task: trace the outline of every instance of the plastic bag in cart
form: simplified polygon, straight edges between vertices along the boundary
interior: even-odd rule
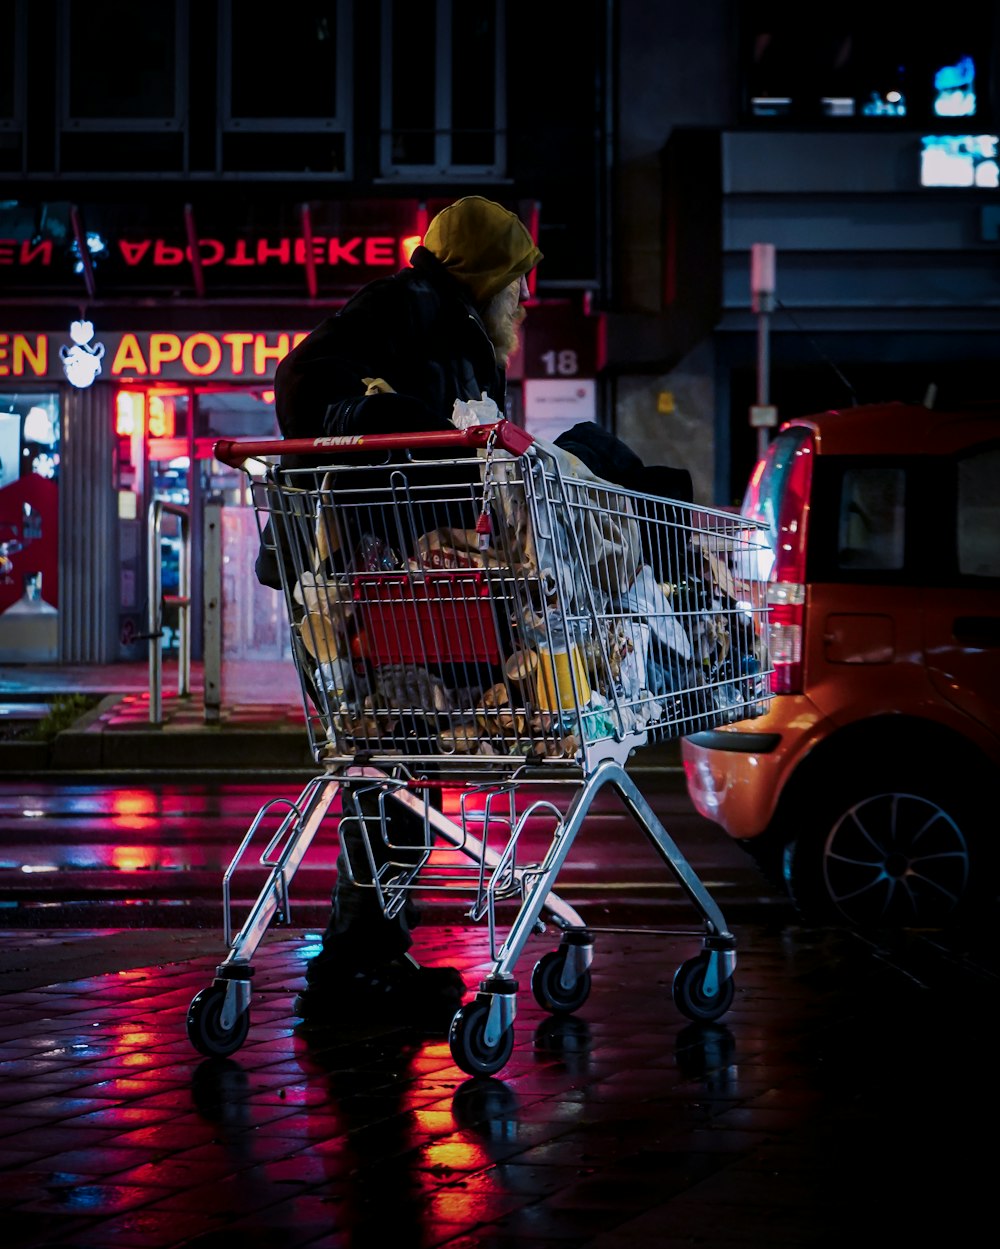
[[[558,601],[564,614],[585,615],[596,605],[599,610],[630,587],[641,565],[640,531],[629,496],[612,483],[595,475],[579,458],[552,443],[536,438],[535,447],[541,454],[513,466],[500,455],[491,460],[489,471],[497,488],[493,493],[495,521],[504,528],[503,550],[510,551],[521,564],[537,572],[551,597]],[[531,475],[531,495],[541,526],[532,524],[532,510],[521,472]]]

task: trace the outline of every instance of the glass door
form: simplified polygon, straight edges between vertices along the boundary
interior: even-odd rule
[[[279,438],[272,392],[248,389],[197,393],[197,423],[198,487],[203,506],[209,499],[222,500],[222,658],[221,691],[224,705],[298,703],[301,693],[291,654],[287,616],[282,595],[256,581],[255,564],[259,547],[259,524],[251,503],[248,476],[241,470],[231,469],[214,458],[212,449],[217,438]]]
[[[226,703],[298,700],[298,688],[288,640],[288,628],[282,595],[257,583],[254,566],[259,544],[259,532],[245,472],[226,466],[214,457],[214,445],[220,438],[278,438],[272,391],[261,388],[239,387],[199,388],[166,385],[146,392],[146,434],[145,499],[161,499],[190,509],[192,576],[192,659],[203,659],[204,513],[209,501],[222,502],[222,614],[223,696]],[[178,595],[180,586],[181,533],[178,517],[163,513],[160,552],[163,594]],[[166,657],[178,655],[178,608],[166,606],[163,613],[163,652]]]
[[[190,509],[192,546],[192,656],[200,657],[200,561],[197,556],[198,542],[194,520],[198,507],[198,492],[192,468],[195,458],[193,413],[195,397],[189,389],[175,386],[150,390],[146,396],[147,465],[145,497],[151,501],[157,499]],[[161,586],[164,596],[175,596],[179,593],[182,550],[182,533],[180,517],[165,511],[162,517],[160,544]],[[168,604],[163,610],[162,649],[164,657],[176,658],[179,651],[178,608]]]
[[[60,444],[60,401],[56,393],[0,393],[0,662],[56,662],[58,658],[58,492]]]

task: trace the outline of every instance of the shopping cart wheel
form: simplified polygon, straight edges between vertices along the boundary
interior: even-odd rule
[[[542,1008],[554,1014],[569,1014],[579,1009],[588,998],[591,987],[591,975],[589,969],[582,972],[570,988],[565,987],[559,982],[568,956],[568,948],[562,947],[542,956],[533,969],[531,979],[531,988],[536,1001]]]
[[[493,1075],[505,1066],[512,1053],[514,1041],[513,1027],[509,1027],[502,1033],[494,1046],[488,1045],[485,1038],[486,1026],[489,1014],[489,1002],[474,1001],[461,1006],[453,1018],[449,1032],[449,1044],[454,1061],[462,1070],[471,1075]]]
[[[682,963],[676,971],[672,986],[673,999],[681,1013],[693,1021],[715,1020],[725,1013],[732,1003],[734,995],[734,982],[731,976],[719,983],[715,992],[710,994],[705,991],[706,979],[712,955],[705,952]]]
[[[245,1010],[238,1015],[230,1029],[223,1028],[222,1013],[226,995],[225,986],[214,984],[196,994],[189,1006],[186,1022],[188,1037],[197,1051],[209,1057],[224,1057],[233,1053],[242,1045],[248,1034],[250,1022],[249,1010]]]

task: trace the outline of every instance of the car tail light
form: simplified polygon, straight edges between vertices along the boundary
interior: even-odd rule
[[[777,517],[775,561],[768,593],[770,608],[769,639],[770,659],[773,667],[772,688],[775,694],[801,693],[803,684],[802,652],[805,621],[807,536],[810,492],[813,462],[813,441],[807,437],[794,450],[784,477]]]

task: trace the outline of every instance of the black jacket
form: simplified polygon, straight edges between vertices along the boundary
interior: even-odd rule
[[[495,361],[493,346],[482,322],[463,288],[426,248],[416,248],[411,267],[365,285],[337,315],[324,321],[280,362],[275,373],[275,400],[279,426],[285,438],[448,428],[455,399],[479,399],[484,391],[503,410],[506,377]],[[387,381],[397,394],[364,397],[363,377],[378,377]]]
[[[485,391],[503,413],[506,384],[505,372],[496,364],[493,344],[467,293],[429,250],[418,246],[411,259],[412,267],[367,284],[334,316],[325,320],[278,364],[275,376],[276,413],[283,438],[370,433],[404,433],[454,428],[450,419],[455,399],[479,399]],[[271,527],[266,525],[256,565],[257,580],[275,589],[281,587]],[[396,393],[365,396],[365,377],[384,379]],[[313,462],[285,456],[284,467],[299,467]],[[339,463],[356,463],[365,457],[337,457]],[[421,453],[421,458],[434,458],[433,453]]]

